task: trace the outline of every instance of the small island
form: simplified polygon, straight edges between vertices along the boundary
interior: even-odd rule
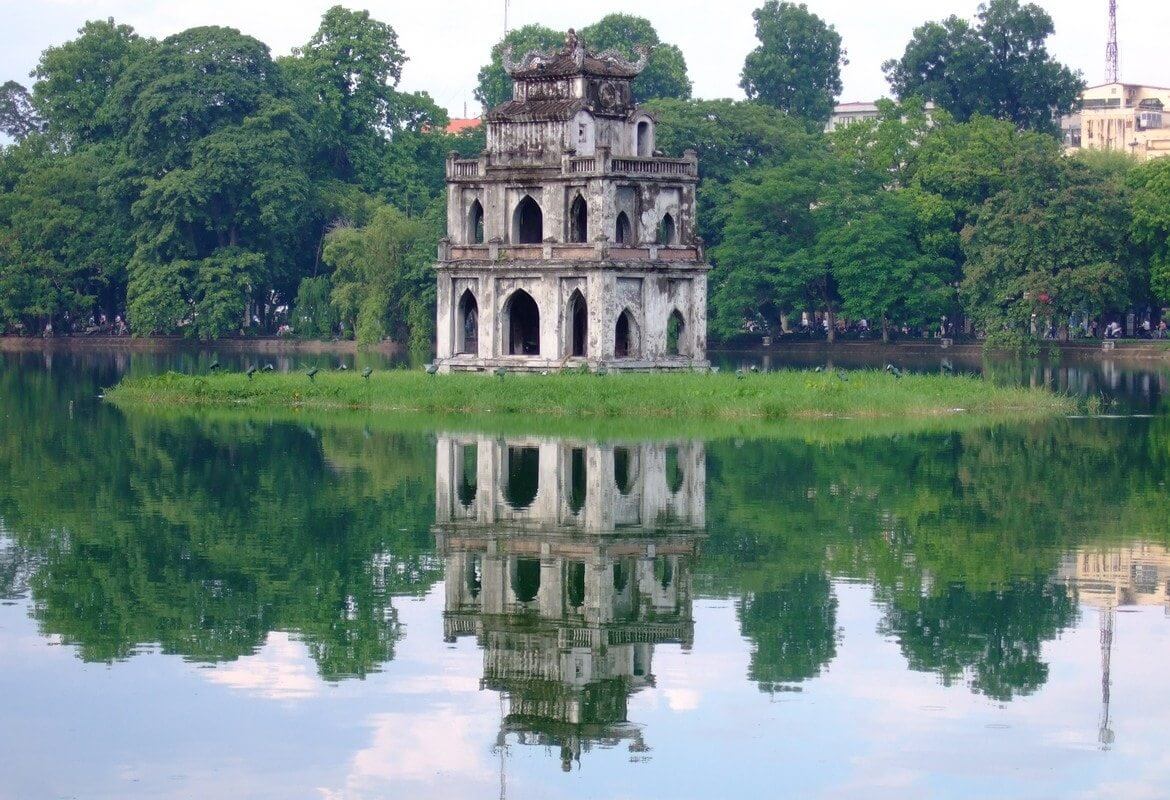
[[[575,371],[543,375],[505,373],[432,375],[420,370],[393,370],[373,373],[367,377],[351,372],[279,373],[190,375],[174,373],[127,378],[107,392],[107,398],[125,408],[148,406],[269,409],[360,410],[391,414],[474,415],[610,419],[666,419],[700,421],[756,421],[842,419],[912,419],[962,415],[1005,419],[1036,418],[1076,413],[1078,403],[1071,397],[1041,389],[1005,386],[973,376],[906,374],[878,371],[796,371],[717,373],[612,373],[602,375]]]

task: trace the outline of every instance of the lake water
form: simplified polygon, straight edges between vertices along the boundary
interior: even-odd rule
[[[1170,416],[1166,416],[1167,373],[1116,366],[996,366],[996,377],[1106,395],[1110,416],[927,432],[803,427],[773,439],[617,441],[461,430],[430,431],[364,415],[122,413],[97,398],[123,372],[198,368],[209,356],[0,356],[0,798],[387,798],[1028,797],[1170,797],[1170,511]]]

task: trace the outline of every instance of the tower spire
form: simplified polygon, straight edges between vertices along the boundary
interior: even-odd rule
[[[1108,35],[1106,50],[1106,66],[1105,83],[1116,83],[1120,81],[1119,70],[1119,54],[1117,28],[1117,0],[1109,0],[1109,12]]]

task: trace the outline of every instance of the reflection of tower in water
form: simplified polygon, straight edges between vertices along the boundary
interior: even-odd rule
[[[475,635],[484,653],[483,687],[500,692],[504,702],[499,747],[508,741],[558,747],[565,769],[592,747],[626,744],[632,754],[647,750],[640,729],[627,720],[628,697],[653,683],[652,661],[654,645],[674,642],[688,648],[693,640],[691,570],[705,526],[705,454],[698,443],[609,445],[541,439],[440,436],[438,441],[436,487],[436,539],[446,567],[445,638]]]
[[[1101,706],[1098,741],[1102,749],[1110,749],[1115,739],[1110,712],[1112,682],[1111,667],[1115,631],[1116,611],[1119,607],[1161,605],[1170,615],[1170,552],[1163,547],[1144,543],[1109,549],[1083,549],[1064,557],[1060,572],[1061,578],[1076,590],[1079,603],[1097,608],[1099,612],[1099,633],[1101,656]]]

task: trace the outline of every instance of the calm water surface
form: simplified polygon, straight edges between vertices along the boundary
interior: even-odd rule
[[[197,357],[21,356],[0,359],[0,798],[243,797],[273,798],[946,797],[1170,797],[1170,616],[1170,417],[1166,416],[1166,373],[1121,368],[1000,365],[995,376],[1106,395],[1112,416],[944,432],[838,430],[765,440],[637,441],[418,430],[363,416],[122,413],[96,398],[124,372],[197,367]]]

